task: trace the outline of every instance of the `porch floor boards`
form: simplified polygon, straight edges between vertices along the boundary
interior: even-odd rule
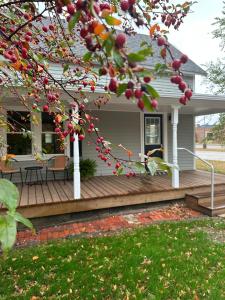
[[[184,198],[186,193],[193,192],[204,192],[210,190],[210,173],[202,171],[184,171],[180,173],[180,189],[175,189],[171,187],[171,178],[166,175],[162,175],[153,177],[149,176],[138,176],[127,179],[125,176],[97,176],[85,182],[81,182],[81,200],[73,200],[73,181],[67,181],[64,185],[64,181],[50,181],[46,184],[38,185],[24,185],[18,184],[20,195],[19,206],[18,210],[27,217],[37,217],[55,215],[67,213],[120,206],[162,201]],[[216,174],[215,179],[216,189],[225,190],[225,175]],[[4,209],[0,207],[0,212]]]

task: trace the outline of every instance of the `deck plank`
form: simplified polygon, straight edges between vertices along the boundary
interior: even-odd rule
[[[36,198],[36,202],[37,204],[41,204],[45,203],[44,195],[43,192],[42,185],[37,184],[35,187]]]
[[[28,201],[29,205],[33,205],[37,204],[36,197],[35,185],[30,185],[29,183],[28,188]]]
[[[48,188],[51,195],[52,202],[60,202],[61,200],[61,199],[58,194],[57,190],[56,190],[54,185],[52,181],[48,181],[50,182],[47,182]]]
[[[99,192],[96,196],[96,192],[98,192],[98,187],[95,188],[95,189],[86,182],[82,182],[81,185],[81,190],[82,188],[84,192],[85,190],[86,196],[85,194],[85,199],[91,198],[94,197],[101,197],[102,195],[103,194]],[[95,185],[96,187],[96,184]]]
[[[59,185],[62,190],[66,196],[68,200],[72,200],[74,199],[73,194],[71,189],[67,184],[67,182],[64,183],[63,181],[59,181]]]
[[[43,184],[42,187],[44,198],[45,203],[49,203],[53,202],[52,196],[49,190],[49,188],[47,184]]]
[[[109,189],[107,185],[102,183],[100,176],[97,176],[93,178],[93,182],[96,186],[96,190],[97,188],[100,189],[101,195],[101,197],[106,196],[108,196],[110,194]]]
[[[22,191],[21,193],[19,206],[22,206],[30,204],[28,202],[28,185],[26,184],[25,183],[22,187]]]
[[[53,184],[55,189],[57,192],[61,202],[65,201],[70,200],[67,196],[63,189],[62,189],[60,185],[60,181],[52,181]]]

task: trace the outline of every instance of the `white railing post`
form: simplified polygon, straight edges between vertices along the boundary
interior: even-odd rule
[[[73,183],[74,199],[80,199],[81,195],[81,189],[80,178],[80,174],[79,155],[79,145],[78,136],[75,132],[74,134],[74,137],[75,139],[73,143],[73,162],[74,166],[73,177]],[[76,123],[78,123],[78,105],[76,105],[73,109],[73,121]]]
[[[179,175],[178,160],[177,141],[177,129],[179,113],[179,106],[172,106],[171,125],[172,123],[172,142],[173,140],[172,147],[172,161],[174,168],[173,166],[172,173],[172,187],[177,188],[179,188]]]

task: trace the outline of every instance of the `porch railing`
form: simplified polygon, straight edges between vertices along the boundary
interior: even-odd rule
[[[205,160],[200,157],[188,149],[184,148],[176,148],[179,150],[188,152],[188,153],[197,158],[207,165],[208,166],[210,167],[211,171],[211,199],[210,203],[211,209],[214,209],[214,166],[212,164]]]

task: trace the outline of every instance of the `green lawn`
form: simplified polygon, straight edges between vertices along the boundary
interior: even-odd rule
[[[214,168],[216,173],[225,174],[225,162],[223,161],[210,160],[209,162],[213,164]],[[205,163],[198,159],[196,161],[196,168],[200,170],[208,171],[212,171],[211,170]]]
[[[225,299],[225,245],[222,240],[225,239],[225,221],[203,219],[205,220],[178,222],[162,223],[112,236],[63,240],[39,246],[15,250],[5,261],[0,257],[0,299],[107,299],[161,299],[195,299],[207,299],[214,300]],[[214,242],[211,238],[220,240]]]

